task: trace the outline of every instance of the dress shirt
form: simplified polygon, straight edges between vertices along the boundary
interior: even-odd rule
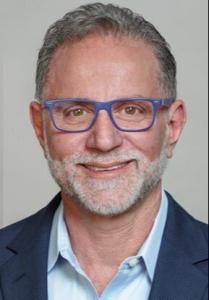
[[[48,263],[48,300],[116,300],[125,300],[129,299],[134,300],[147,300],[149,297],[160,247],[164,230],[167,217],[168,205],[167,196],[163,190],[160,208],[151,231],[148,237],[136,256],[125,259],[121,264],[116,275],[108,285],[99,297],[94,286],[94,285],[82,269],[73,251],[64,218],[62,201],[55,214],[52,225],[49,248]]]

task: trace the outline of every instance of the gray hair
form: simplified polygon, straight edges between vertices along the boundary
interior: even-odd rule
[[[174,57],[171,52],[169,45],[165,39],[151,23],[146,20],[140,15],[131,11],[130,9],[117,6],[110,4],[95,3],[93,4],[84,5],[75,10],[68,13],[61,19],[55,22],[48,30],[44,39],[44,43],[39,53],[37,65],[36,82],[36,99],[41,100],[43,90],[47,80],[50,64],[52,62],[53,56],[58,47],[59,47],[67,41],[73,41],[84,38],[86,36],[91,33],[107,34],[110,33],[117,36],[126,36],[131,38],[144,40],[144,41],[152,46],[156,57],[160,65],[159,84],[164,97],[169,97],[176,98],[177,91],[176,74],[176,62]]]

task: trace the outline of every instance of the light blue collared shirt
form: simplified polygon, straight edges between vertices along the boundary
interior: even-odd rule
[[[125,300],[129,299],[134,300],[147,300],[149,297],[155,270],[160,247],[167,217],[168,205],[168,198],[163,190],[160,208],[153,227],[147,239],[136,256],[127,258],[120,266],[116,275],[107,286],[100,297],[99,297],[93,284],[81,267],[73,251],[64,219],[63,208],[63,204],[61,203],[54,216],[51,232],[49,248],[48,265],[48,300],[116,300]]]

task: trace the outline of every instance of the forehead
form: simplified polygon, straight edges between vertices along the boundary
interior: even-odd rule
[[[89,96],[99,98],[101,93],[101,98],[108,97],[107,93],[116,93],[110,97],[125,96],[124,92],[129,94],[131,89],[138,87],[138,90],[145,96],[152,96],[148,94],[158,87],[156,78],[159,72],[159,64],[150,45],[141,40],[136,40],[126,37],[100,36],[94,34],[73,42],[66,42],[57,49],[51,61],[47,79],[47,83],[44,90],[45,97],[60,97]],[[121,89],[121,94],[118,94],[118,89]],[[150,91],[144,91],[149,87]]]

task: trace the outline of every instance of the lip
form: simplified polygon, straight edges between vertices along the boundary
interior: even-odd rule
[[[123,162],[103,163],[97,163],[93,162],[85,164],[80,164],[79,166],[88,176],[98,178],[105,178],[114,177],[124,173],[125,172],[130,168],[134,161],[135,160],[130,160],[128,161]]]

